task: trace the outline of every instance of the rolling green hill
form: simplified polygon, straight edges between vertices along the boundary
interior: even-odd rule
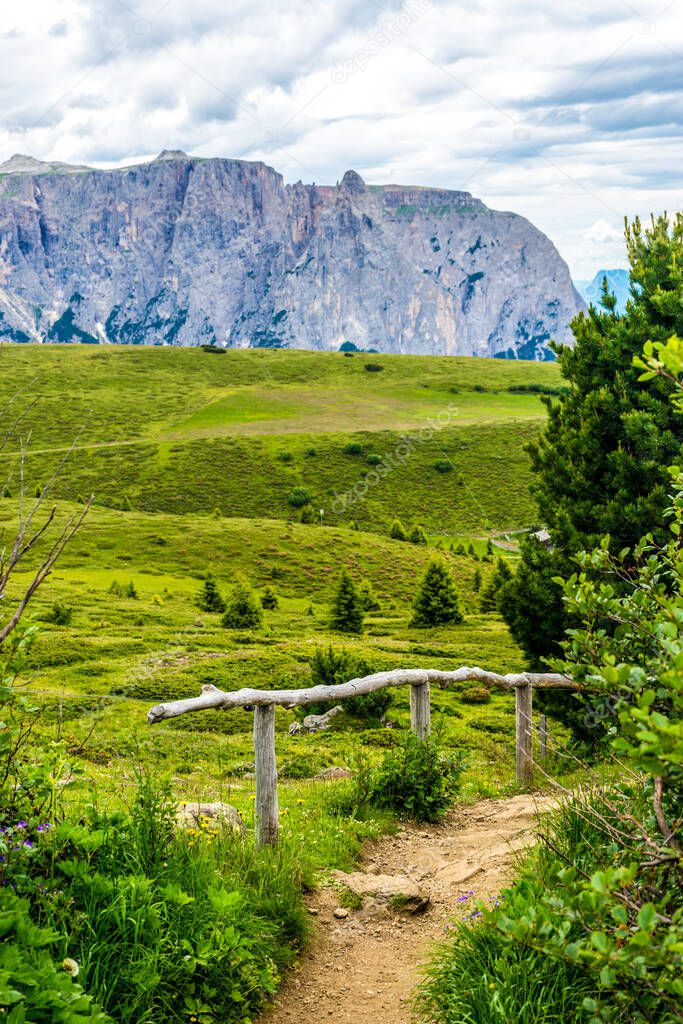
[[[528,461],[523,445],[536,435],[545,414],[539,392],[554,392],[562,385],[556,365],[494,360],[252,350],[211,354],[199,349],[99,348],[84,346],[3,346],[0,350],[0,402],[12,399],[21,416],[20,433],[31,438],[26,470],[31,492],[42,485],[65,459],[67,465],[55,485],[55,494],[74,501],[94,493],[100,506],[180,514],[220,512],[224,516],[297,519],[301,513],[291,492],[303,487],[317,516],[322,508],[325,522],[386,533],[394,516],[422,522],[432,533],[475,534],[528,525],[534,515],[528,492]],[[7,465],[19,443],[15,435],[2,459]]]

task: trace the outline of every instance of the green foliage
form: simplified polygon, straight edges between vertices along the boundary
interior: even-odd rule
[[[349,442],[345,445],[343,450],[345,454],[353,456],[360,456],[363,452],[363,447],[361,443],[355,442]]]
[[[441,474],[445,474],[450,472],[454,469],[452,464],[449,460],[441,459],[434,462],[434,469]]]
[[[445,624],[456,624],[462,622],[463,618],[459,608],[459,598],[453,574],[445,562],[434,559],[429,565],[422,579],[413,604],[414,612],[412,624],[424,627],[432,627]]]
[[[395,540],[404,541],[408,539],[407,533],[404,524],[398,519],[394,519],[390,528],[390,537]]]
[[[242,577],[238,577],[226,601],[226,607],[221,622],[224,627],[230,629],[258,629],[263,623],[263,613],[261,604],[246,580]]]
[[[374,591],[371,581],[365,578],[361,583],[359,589],[359,595],[364,612],[381,611],[381,605]]]
[[[678,459],[683,439],[683,427],[671,405],[672,382],[660,376],[645,385],[634,362],[646,340],[663,343],[673,334],[683,334],[683,280],[678,269],[683,259],[683,214],[670,221],[664,214],[644,228],[637,219],[626,231],[632,295],[624,315],[615,313],[613,297],[604,294],[601,310],[593,307],[572,322],[575,346],[558,348],[558,361],[569,388],[554,401],[546,398],[549,419],[541,439],[529,447],[534,475],[533,492],[552,539],[553,552],[541,551],[531,540],[522,546],[522,564],[514,579],[506,585],[501,607],[513,634],[535,665],[546,655],[556,655],[565,628],[573,624],[563,608],[561,591],[552,581],[558,574],[565,577],[572,572],[572,559],[579,550],[595,546],[603,536],[609,535],[612,552],[633,546],[650,529],[659,541],[663,540],[662,513],[666,505],[667,466]]]
[[[403,816],[426,822],[435,822],[441,819],[451,805],[459,786],[459,782],[464,766],[463,758],[458,752],[443,752],[434,739],[421,740],[410,731],[399,745],[388,751],[373,778],[371,796],[372,801],[378,806],[389,809]]]
[[[72,619],[73,613],[73,608],[59,601],[55,601],[49,611],[43,617],[43,621],[56,625],[63,626],[69,625]]]
[[[581,1005],[582,999],[593,994],[592,982],[578,968],[563,961],[550,958],[543,951],[509,942],[495,929],[493,916],[476,909],[475,892],[458,897],[459,906],[466,910],[467,918],[454,926],[450,937],[434,954],[417,997],[417,1018],[423,1024],[439,1021],[445,1024],[490,1024],[494,1021],[509,1021],[518,1024],[589,1024],[590,1015]],[[519,909],[527,910],[538,892],[538,887],[526,880],[513,889],[506,891],[500,898],[503,908],[500,912],[514,916]]]
[[[266,610],[276,610],[279,606],[279,599],[275,590],[271,586],[267,586],[264,591],[261,597],[261,605]]]
[[[427,545],[428,543],[428,539],[424,529],[420,524],[415,524],[411,530],[408,539],[412,544]]]
[[[340,575],[336,593],[333,602],[330,623],[331,628],[336,631],[355,634],[362,634],[364,618],[363,604],[358,589],[345,568]]]
[[[491,693],[486,687],[474,687],[464,689],[460,695],[460,700],[466,704],[488,704],[491,700]]]
[[[295,508],[301,508],[310,503],[312,499],[311,495],[307,489],[297,485],[289,494],[287,499],[290,505]]]
[[[495,569],[487,585],[484,589],[481,595],[480,608],[482,612],[498,611],[499,596],[505,584],[511,579],[513,574],[509,565],[504,559],[499,557],[496,563]],[[508,614],[513,614],[511,608]]]
[[[73,979],[80,967],[72,958],[64,958],[62,965],[55,962],[54,952],[59,940],[59,934],[51,928],[38,927],[31,919],[28,901],[17,897],[11,889],[1,889],[0,894],[0,1015],[11,1024],[21,1024],[25,1021],[37,1024],[113,1024],[112,1019],[100,1010],[92,1000]]]
[[[475,571],[472,582],[472,588],[475,593],[477,593],[480,591],[482,583],[482,576],[481,571],[478,567]]]
[[[317,648],[311,660],[311,680],[313,685],[337,685],[372,674],[375,670],[368,661],[343,649],[335,649],[331,645],[326,648],[321,647]],[[345,699],[343,703],[344,711],[352,716],[371,721],[381,720],[392,702],[392,692],[387,688]],[[325,702],[306,706],[306,713],[321,714],[333,707],[335,702]]]
[[[212,574],[208,574],[203,584],[197,599],[197,604],[200,609],[208,613],[212,613],[223,614],[225,610],[225,601],[221,593],[217,583]]]

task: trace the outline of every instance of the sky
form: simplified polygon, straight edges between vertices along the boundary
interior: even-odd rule
[[[0,163],[18,151],[42,159],[114,167],[150,159],[165,147],[199,155],[264,160],[288,180],[333,184],[351,167],[369,182],[427,185],[468,190],[492,207],[522,213],[552,238],[577,278],[590,278],[600,268],[624,267],[623,218],[683,208],[683,0],[523,0],[488,0],[484,3],[447,0],[147,0],[26,0],[5,5],[0,26]]]

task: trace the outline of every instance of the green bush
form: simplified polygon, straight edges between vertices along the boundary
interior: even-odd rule
[[[337,685],[372,674],[376,670],[367,661],[344,650],[335,650],[331,645],[327,648],[317,648],[311,660],[311,680],[313,685]],[[392,702],[391,690],[387,688],[349,698],[341,702],[345,712],[351,716],[370,721],[382,719]],[[306,706],[305,713],[323,714],[338,702],[332,701]]]
[[[383,462],[382,456],[376,453],[371,453],[366,457],[366,461],[368,465],[375,466],[379,465]]]
[[[384,366],[380,364],[376,363],[366,363],[363,368],[368,372],[380,372],[384,370]]]
[[[264,591],[261,597],[261,605],[266,610],[276,610],[279,605],[279,599],[273,587],[267,586]]]
[[[296,486],[290,493],[287,500],[290,505],[295,508],[301,508],[311,502],[312,497],[306,488],[301,486]]]
[[[43,621],[56,625],[63,626],[68,626],[72,620],[73,614],[73,609],[69,606],[57,600],[43,617]]]
[[[405,527],[399,518],[394,519],[390,528],[390,537],[397,540],[406,541],[408,537]]]
[[[490,692],[487,688],[474,686],[465,690],[460,695],[460,700],[464,703],[473,705],[476,704],[485,704],[490,702],[491,698]]]
[[[461,907],[466,910],[466,921],[455,925],[452,935],[437,951],[428,968],[417,998],[417,1019],[425,1024],[438,1021],[444,1024],[491,1024],[496,1021],[518,1024],[589,1024],[591,1016],[582,1006],[582,999],[591,995],[591,982],[577,967],[550,959],[540,951],[508,943],[493,927],[493,914],[477,909],[472,891],[457,898]],[[515,914],[519,908],[526,908],[538,893],[538,886],[529,882],[502,895],[500,914]]]
[[[438,473],[445,474],[451,472],[454,468],[452,464],[449,460],[441,459],[435,462],[433,467]]]
[[[234,629],[258,629],[263,623],[263,613],[261,604],[247,582],[238,577],[226,602],[226,607],[221,622],[225,628]]]
[[[372,800],[376,805],[393,811],[400,815],[426,822],[435,822],[441,819],[453,802],[464,766],[462,756],[456,752],[444,753],[433,738],[423,741],[412,733],[407,733],[399,745],[386,753],[380,766],[373,778]]]
[[[60,938],[59,933],[51,928],[38,927],[30,918],[28,901],[17,897],[11,889],[0,889],[0,918],[2,935],[0,942],[0,1016],[10,1024],[21,1024],[28,1021],[43,1024],[113,1024],[112,1018],[103,1013],[73,978],[79,974],[79,965],[72,957],[66,958],[59,965],[54,959]]]
[[[416,523],[411,530],[408,539],[411,543],[421,545],[428,545],[428,539],[424,528],[420,525]]]
[[[343,450],[345,454],[353,456],[360,456],[363,452],[363,447],[361,443],[355,442],[350,442],[345,445]]]
[[[378,611],[381,610],[381,605],[373,589],[371,581],[365,579],[360,583],[359,592],[361,602],[364,612]]]

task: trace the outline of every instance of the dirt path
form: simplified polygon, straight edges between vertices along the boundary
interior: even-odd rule
[[[316,923],[315,935],[308,951],[283,988],[272,1010],[262,1020],[261,1024],[320,1024],[329,1019],[345,1024],[410,1024],[411,998],[432,942],[442,937],[450,920],[468,912],[469,901],[457,902],[458,898],[473,892],[476,899],[493,898],[512,877],[515,852],[532,843],[538,812],[548,809],[554,802],[546,797],[518,796],[508,800],[487,800],[467,808],[455,809],[444,824],[437,826],[406,826],[396,836],[383,838],[368,849],[359,870],[370,876],[407,876],[430,901],[427,911],[418,914],[390,911],[385,901],[367,896],[361,910],[350,911],[345,919],[334,918],[340,895],[330,888],[316,892],[308,904]]]

